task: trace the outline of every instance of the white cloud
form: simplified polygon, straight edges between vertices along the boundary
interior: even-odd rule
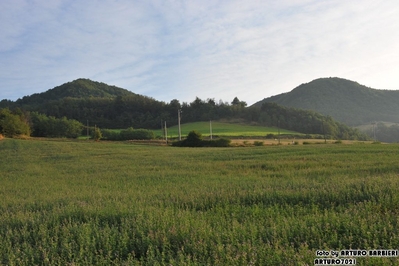
[[[271,1],[190,1],[158,0],[144,1],[112,0],[102,1],[90,0],[83,2],[65,0],[51,1],[7,1],[0,2],[0,23],[7,26],[0,28],[0,98],[16,98],[45,90],[80,77],[89,78],[121,87],[161,100],[167,101],[176,98],[182,101],[193,101],[195,97],[221,99],[229,101],[236,96],[250,104],[269,96],[288,91],[302,83],[321,77],[336,76],[351,79],[372,87],[384,89],[399,89],[398,65],[399,17],[397,4],[394,0],[380,1],[297,0]]]

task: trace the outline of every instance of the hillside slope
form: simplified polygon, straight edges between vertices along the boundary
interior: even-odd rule
[[[113,98],[119,96],[135,96],[136,94],[125,89],[120,88],[115,86],[111,86],[104,83],[94,81],[87,79],[78,79],[73,81],[65,83],[61,85],[42,93],[36,93],[32,95],[23,97],[23,98],[16,101],[17,104],[26,105],[35,104],[45,102],[50,100],[54,101],[66,98]]]
[[[32,95],[23,97],[14,102],[10,101],[4,101],[0,102],[0,109],[7,107],[12,109],[19,108],[26,111],[37,112],[58,118],[66,117],[70,119],[74,119],[86,124],[88,120],[92,124],[104,127],[112,128],[143,127],[149,128],[159,124],[159,116],[164,103],[155,100],[155,99],[134,93],[125,89],[86,79],[78,79],[73,81],[68,82],[42,93],[36,93]]]
[[[273,102],[283,106],[315,111],[322,114],[331,116],[335,119],[348,125],[358,125],[370,123],[376,121],[399,122],[399,91],[393,91],[372,89],[352,81],[339,78],[320,78],[299,86],[289,92],[266,98],[253,105],[259,107],[266,102]]]

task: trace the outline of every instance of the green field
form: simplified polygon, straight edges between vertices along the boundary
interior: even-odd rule
[[[212,122],[212,135],[216,136],[225,137],[239,137],[243,136],[250,137],[264,137],[268,134],[278,134],[278,128],[271,127],[255,126],[230,123],[216,122]],[[181,132],[182,136],[187,136],[190,131],[195,130],[199,132],[204,136],[210,136],[210,122],[196,122],[194,123],[181,124]],[[174,138],[178,137],[178,126],[174,126],[167,129],[168,137]],[[300,134],[297,132],[281,129],[280,129],[280,134]],[[163,132],[159,129],[154,131],[155,135],[162,136]]]
[[[303,145],[227,148],[180,148],[165,146],[150,146],[113,142],[30,140],[3,139],[0,143],[0,265],[313,265],[317,250],[369,249],[397,249],[399,245],[399,183],[399,145],[354,144],[350,145]],[[357,265],[398,265],[398,258],[367,258],[357,258]]]

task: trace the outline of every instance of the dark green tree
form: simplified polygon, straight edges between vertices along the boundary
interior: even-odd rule
[[[0,134],[1,134],[7,137],[12,137],[20,135],[23,135],[30,136],[30,128],[28,124],[25,120],[25,116],[21,113],[20,115],[12,113],[8,108],[5,108],[0,110]]]
[[[32,135],[36,137],[59,137],[76,138],[80,136],[83,128],[83,124],[78,121],[64,117],[60,119],[51,116],[49,117],[43,114],[40,114],[36,112],[32,112],[30,116],[31,117],[32,131],[33,129]]]
[[[192,147],[201,147],[202,145],[202,135],[200,132],[193,130],[194,131],[190,131],[187,137],[184,141],[185,142],[185,146]]]

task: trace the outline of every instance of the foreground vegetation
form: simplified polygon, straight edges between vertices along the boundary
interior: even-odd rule
[[[4,139],[0,143],[0,228],[0,264],[9,265],[232,265],[313,265],[316,250],[367,249],[396,249],[399,245],[398,191],[399,185],[398,146],[362,144],[344,145],[300,145],[236,148],[182,148],[136,145],[106,142],[37,141]],[[367,258],[357,258],[357,265],[393,265],[399,262],[397,258]]]

